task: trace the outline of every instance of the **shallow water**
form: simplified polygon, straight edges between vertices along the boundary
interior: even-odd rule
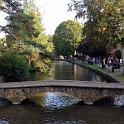
[[[36,96],[32,96],[32,98],[30,98],[33,102],[34,103],[28,102],[24,103],[26,104],[18,105],[13,105],[6,101],[1,98],[0,101],[0,124],[124,124],[124,107],[117,107],[111,104],[107,104],[88,106],[83,104],[75,104],[80,101],[80,100],[71,96],[59,93],[47,93],[45,94],[37,94]],[[89,70],[73,64],[65,62],[56,62],[54,66],[55,70],[54,75],[51,76],[46,74],[44,75],[40,73],[40,75],[38,72],[37,76],[33,77],[32,76],[32,80],[77,80],[106,81],[106,80]]]
[[[105,77],[104,78],[100,76],[92,71],[83,67],[79,66],[78,65],[63,61],[55,61],[53,65],[54,71],[52,75],[40,73],[35,74],[37,75],[32,75],[30,79],[28,80],[73,80],[88,81],[93,81],[108,82],[115,82],[110,80],[112,79],[109,79]]]
[[[58,93],[47,93],[43,95],[40,95],[41,102],[40,106],[32,103],[28,103],[21,105],[11,105],[1,106],[0,109],[0,124],[124,124],[124,120],[123,116],[124,112],[124,107],[119,107],[119,108],[110,104],[97,105],[89,106],[82,104],[75,104],[78,99],[74,98],[71,96],[65,95]],[[38,100],[34,101],[37,102],[37,101]]]

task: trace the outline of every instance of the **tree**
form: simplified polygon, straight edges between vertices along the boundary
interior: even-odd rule
[[[51,43],[48,44],[47,37],[45,33],[40,14],[38,8],[35,6],[34,1],[35,0],[25,0],[27,1],[21,0],[2,0],[3,4],[1,4],[1,8],[0,9],[6,13],[7,15],[6,19],[7,21],[8,22],[6,26],[0,26],[2,32],[3,30],[6,34],[7,49],[2,49],[5,51],[2,53],[10,53],[15,54],[15,53],[22,57],[24,56],[27,58],[30,65],[34,64],[36,65],[32,67],[36,67],[35,70],[37,69],[43,72],[48,72],[46,71],[50,70],[51,64],[50,66],[51,62],[50,59],[53,48],[53,44]]]
[[[36,43],[34,44],[39,44],[39,47],[40,45],[44,47],[41,47],[43,49],[40,49],[40,61],[37,61],[36,66],[39,66],[40,64],[40,67],[38,67],[45,71],[44,69],[46,68],[44,67],[49,68],[50,65],[49,65],[52,52],[53,52],[53,43],[48,41],[48,37],[45,32],[45,30],[43,26],[42,21],[41,14],[38,9],[35,5],[35,0],[26,0],[23,5],[24,11],[25,13],[32,16],[34,20],[35,23],[31,26],[35,29],[36,29],[36,31],[34,37],[31,38],[32,42]],[[35,54],[36,56],[36,53]]]
[[[53,40],[55,47],[56,55],[61,55],[65,56],[74,55],[76,48],[78,44],[81,40],[82,36],[82,26],[79,22],[71,20],[67,20],[69,21],[65,21],[60,24],[56,29],[55,32],[53,39]]]
[[[105,49],[108,51],[116,44],[121,42],[122,34],[122,19],[121,12],[120,10],[124,7],[121,5],[124,5],[124,0],[118,0],[114,1],[106,0],[88,0],[80,1],[72,0],[72,3],[68,6],[72,9],[76,10],[77,14],[76,16],[77,18],[86,17],[87,19],[86,23],[84,25],[84,31],[86,38],[86,40],[89,44],[89,49],[94,50],[94,49],[98,51],[100,53],[100,50],[102,53],[106,53],[107,52],[102,52],[103,49]],[[104,67],[103,60],[105,56],[105,54],[100,54],[101,58],[102,62],[102,67]]]
[[[37,32],[37,30],[31,25],[34,25],[35,24],[33,16],[24,12],[24,9],[22,7],[22,3],[20,1],[16,0],[1,0],[5,3],[4,4],[0,6],[2,7],[0,9],[7,14],[6,18],[5,19],[7,20],[8,24],[5,26],[0,26],[2,31],[4,31],[7,35],[6,40],[7,38],[8,43],[11,45],[13,43],[19,42],[23,42],[27,40],[28,38],[28,40],[35,36],[36,36]]]

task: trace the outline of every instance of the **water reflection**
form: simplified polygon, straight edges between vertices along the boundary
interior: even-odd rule
[[[124,107],[120,108],[118,108],[109,104],[89,106],[83,104],[71,104],[76,102],[77,102],[77,99],[67,95],[59,93],[47,93],[43,95],[40,95],[40,100],[37,102],[41,105],[43,105],[44,106],[40,106],[32,103],[20,105],[12,105],[0,106],[0,124],[124,124],[124,120],[123,115],[124,111]],[[37,101],[39,98],[35,99],[32,99]]]
[[[37,103],[37,105],[30,102],[29,104],[17,105],[11,105],[4,101],[0,101],[1,106],[0,107],[0,124],[124,124],[124,120],[123,116],[124,112],[124,107],[118,108],[109,104],[101,105],[88,106],[83,104],[75,104],[80,100],[75,98],[74,97],[59,93],[45,93],[47,94],[42,94],[34,96],[30,99],[33,99],[31,100]],[[78,66],[69,63],[63,62],[56,62],[54,66],[55,66],[55,76],[49,78],[49,80],[54,79],[62,79],[62,80],[66,79],[93,80],[101,80],[101,78],[88,70]],[[48,76],[44,75],[47,77],[48,79]],[[41,75],[38,76],[41,77]]]
[[[37,104],[44,107],[45,108],[47,108],[53,110],[57,109],[61,109],[65,107],[69,106],[78,102],[79,100],[80,102],[80,100],[76,98],[69,95],[58,92],[53,93],[49,92],[42,94],[38,94],[34,96],[33,95],[30,99]]]
[[[55,61],[53,65],[54,71],[52,75],[42,73],[38,73],[35,75],[31,75],[33,76],[29,79],[32,80],[74,80],[89,81],[94,81],[109,82],[109,80],[107,79],[103,79],[105,78],[101,77],[95,73],[90,70],[79,66],[68,62],[62,61]]]
[[[10,122],[5,119],[0,119],[0,124],[10,124],[8,123]]]
[[[80,121],[69,120],[67,121],[61,120],[57,119],[59,120],[52,120],[52,122],[47,122],[46,120],[45,124],[86,124],[86,122],[84,121],[78,120]]]

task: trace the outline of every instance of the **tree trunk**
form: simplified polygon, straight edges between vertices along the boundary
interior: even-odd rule
[[[104,57],[101,57],[101,60],[102,68],[106,68],[105,63]]]

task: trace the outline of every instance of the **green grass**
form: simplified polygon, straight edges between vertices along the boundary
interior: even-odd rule
[[[76,60],[75,63],[77,63],[81,65],[84,65],[91,68],[96,69],[102,69],[102,67],[98,65],[95,64],[91,65],[86,63],[82,63],[82,61],[78,60]]]
[[[123,74],[119,72],[115,72],[114,71],[113,76],[118,78],[119,80],[123,80],[124,82],[124,74]]]
[[[87,66],[92,68],[95,69],[102,69],[101,66],[93,64],[94,65],[91,65],[87,64]]]

